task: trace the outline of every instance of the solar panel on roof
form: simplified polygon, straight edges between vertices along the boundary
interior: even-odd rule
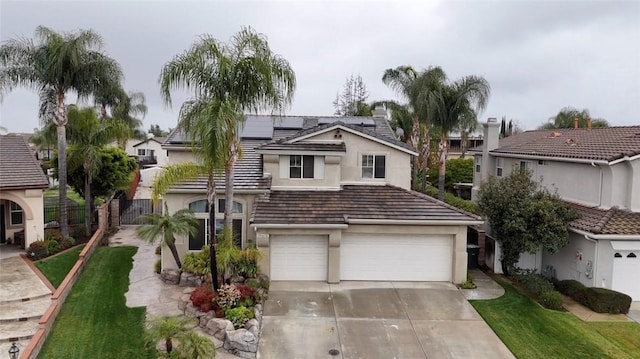
[[[240,137],[243,138],[268,139],[272,138],[274,128],[271,120],[271,116],[247,116],[244,126],[242,129]]]
[[[279,129],[302,129],[303,127],[304,118],[300,117],[285,116],[279,117],[281,116],[273,116],[272,119],[274,128]]]
[[[373,119],[369,118],[359,117],[325,117],[320,119],[319,117],[318,122],[320,125],[333,123],[339,121],[351,125],[362,125],[365,127],[375,127],[375,123]]]

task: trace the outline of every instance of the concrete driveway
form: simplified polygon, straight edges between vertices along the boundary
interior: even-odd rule
[[[341,358],[345,359],[366,358],[412,359],[423,358],[514,358],[512,354],[483,320],[456,287],[447,283],[381,282],[344,282],[338,285],[314,282],[272,282],[268,301],[265,303],[262,330],[258,353],[259,359],[284,358]],[[339,351],[334,355],[328,354],[333,348]]]

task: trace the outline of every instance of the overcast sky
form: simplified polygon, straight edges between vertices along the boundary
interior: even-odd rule
[[[127,2],[114,1],[38,2],[0,0],[0,40],[18,37],[33,37],[35,28],[42,25],[61,31],[91,28],[102,35],[106,43],[104,51],[120,63],[126,76],[125,89],[144,92],[150,110],[144,120],[145,129],[156,122],[164,128],[175,127],[179,107],[187,94],[175,94],[173,109],[166,109],[159,96],[158,77],[162,66],[175,55],[187,49],[198,35],[206,33],[225,41],[243,26],[251,26],[267,36],[272,50],[288,60],[297,75],[297,88],[292,106],[286,113],[292,115],[332,115],[335,95],[350,74],[360,74],[370,92],[369,101],[396,97],[380,80],[385,69],[402,65],[411,65],[420,69],[433,65],[442,66],[451,79],[473,74],[483,76],[491,83],[492,91],[488,108],[479,118],[507,116],[516,119],[527,129],[533,129],[565,106],[588,108],[593,118],[604,118],[614,125],[640,125],[640,1],[557,1],[429,2],[290,2],[149,1]],[[37,116],[38,96],[26,89],[18,89],[6,96],[0,107],[0,124],[12,132],[31,131],[40,125]]]

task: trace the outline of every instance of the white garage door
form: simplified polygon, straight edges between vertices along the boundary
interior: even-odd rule
[[[619,251],[615,252],[613,270],[612,289],[626,294],[632,297],[633,301],[640,301],[640,282],[636,274],[640,273],[640,250],[638,251]]]
[[[328,244],[328,236],[318,236],[276,235],[272,235],[270,242],[270,272],[272,280],[316,280],[327,281]]]
[[[452,275],[452,238],[448,236],[361,234],[343,234],[340,251],[341,280],[383,280],[406,281],[451,281]]]

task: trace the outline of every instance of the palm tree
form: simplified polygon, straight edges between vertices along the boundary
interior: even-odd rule
[[[194,96],[182,105],[179,116],[179,128],[190,137],[200,161],[209,172],[207,190],[210,209],[210,233],[215,233],[214,209],[215,199],[214,170],[223,167],[225,174],[225,227],[232,228],[233,182],[235,165],[241,154],[238,131],[244,124],[244,112],[257,112],[263,110],[282,112],[291,102],[295,86],[295,75],[288,62],[280,56],[273,53],[269,47],[266,37],[251,28],[243,28],[226,44],[208,35],[202,36],[189,50],[175,57],[163,67],[160,78],[161,91],[166,103],[171,104],[170,91],[176,88],[185,88],[194,92]],[[218,273],[214,269],[215,243],[210,246],[212,259],[212,275]],[[214,285],[218,285],[214,275]]]
[[[463,117],[457,129],[460,134],[461,138],[461,158],[465,158],[467,150],[469,135],[477,130],[479,126],[479,123],[476,116],[469,116],[467,117]]]
[[[147,328],[145,335],[147,342],[155,347],[159,341],[164,340],[167,353],[170,354],[174,351],[174,340],[181,342],[188,338],[190,333],[193,332],[193,327],[194,323],[192,319],[187,317],[162,317],[153,320]]]
[[[439,190],[438,195],[440,200],[444,200],[446,163],[448,152],[448,138],[450,132],[460,128],[460,126],[466,123],[477,121],[478,114],[486,108],[490,94],[490,84],[482,77],[473,75],[464,77],[453,82],[445,82],[438,88],[425,96],[424,99],[432,114],[431,118],[432,124],[440,130],[440,139],[438,147],[438,165],[439,171],[438,186]]]
[[[188,359],[206,359],[215,357],[215,346],[211,340],[201,335],[194,331],[190,331],[181,342],[180,352],[183,358]]]
[[[167,206],[165,202],[165,206],[163,214],[152,213],[144,215],[145,222],[150,224],[138,227],[136,231],[138,236],[142,239],[154,244],[160,239],[161,245],[169,248],[174,258],[177,267],[181,269],[181,261],[175,243],[175,235],[196,235],[198,228],[198,221],[194,216],[192,212],[187,209],[183,209],[169,215]]]
[[[572,107],[563,107],[556,115],[551,117],[548,122],[538,127],[538,129],[551,129],[574,128],[574,120],[577,119],[579,128],[586,128],[587,124],[590,119],[590,114],[588,109],[579,110]],[[608,127],[609,125],[607,121],[603,119],[593,119],[591,125],[593,128]]]
[[[67,132],[69,144],[68,159],[70,166],[81,165],[84,172],[85,221],[86,234],[88,237],[91,233],[91,215],[93,207],[93,198],[91,194],[91,183],[93,178],[99,171],[101,166],[99,161],[101,157],[101,150],[116,138],[122,136],[126,131],[124,124],[118,121],[109,121],[105,123],[101,123],[94,109],[90,108],[81,109],[74,105],[70,105],[67,110],[68,118],[68,132]]]
[[[40,129],[34,129],[34,135],[30,138],[30,142],[34,145],[39,153],[41,150],[46,149],[49,155],[50,150],[55,146],[57,140],[55,130],[51,123]]]
[[[146,139],[146,133],[144,130],[142,120],[146,116],[148,109],[145,96],[142,92],[130,92],[123,95],[118,103],[113,107],[112,112],[113,118],[123,121],[129,129],[128,134],[128,138],[135,138],[141,140]]]
[[[66,194],[67,190],[66,139],[66,127],[68,120],[65,103],[65,97],[69,91],[75,92],[79,98],[87,98],[98,90],[103,84],[120,82],[123,76],[119,64],[100,51],[103,44],[101,36],[90,30],[82,30],[70,33],[59,33],[46,27],[40,26],[36,28],[35,41],[28,39],[12,39],[5,42],[0,48],[0,97],[19,86],[27,87],[38,91],[40,99],[40,117],[43,124],[52,121],[57,127],[58,154],[60,223],[63,236],[69,236]]]
[[[400,66],[393,69],[392,68],[385,70],[382,80],[385,84],[391,88],[407,102],[409,112],[411,116],[411,129],[409,137],[409,142],[419,153],[419,157],[414,159],[413,172],[412,179],[413,177],[414,189],[417,184],[417,180],[418,168],[420,168],[423,176],[422,183],[422,191],[426,191],[426,176],[428,159],[430,152],[430,105],[428,100],[429,96],[435,89],[439,88],[446,78],[444,71],[439,67],[430,67],[420,72],[416,71],[412,66]]]

